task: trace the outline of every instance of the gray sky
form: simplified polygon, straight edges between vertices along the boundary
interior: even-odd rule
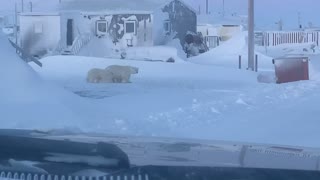
[[[286,29],[297,28],[298,26],[298,11],[301,15],[301,21],[304,25],[308,25],[309,22],[311,22],[315,25],[320,26],[320,0],[255,0],[255,4],[256,24],[259,27],[267,27],[272,28],[276,27],[275,22],[281,19],[283,20],[284,26]],[[225,0],[225,9],[227,13],[247,14],[247,4],[248,0]],[[210,4],[210,10],[213,12],[222,12],[222,4],[223,0],[209,0]],[[196,7],[198,7],[200,3],[202,8],[204,10],[205,0],[187,0],[190,2]]]
[[[284,27],[287,29],[298,28],[298,11],[301,15],[301,21],[304,25],[308,25],[311,21],[315,26],[320,26],[320,8],[320,0],[255,0],[256,10],[255,12],[256,16],[256,26],[260,28],[276,28],[275,22],[282,19],[284,23]],[[227,13],[247,14],[247,0],[225,0],[225,9]],[[14,2],[21,2],[21,0],[0,0],[0,10],[14,10]],[[216,13],[222,11],[222,0],[209,0],[210,4],[210,11]],[[203,11],[205,8],[205,0],[185,0],[192,4],[197,10],[199,5],[200,5]],[[58,0],[24,0],[25,2],[34,1],[43,4],[50,4],[53,2],[58,2]]]

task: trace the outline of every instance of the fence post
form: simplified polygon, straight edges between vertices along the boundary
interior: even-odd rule
[[[318,157],[317,160],[316,164],[315,171],[319,171],[320,169],[319,170],[320,162],[320,157]]]
[[[238,60],[239,65],[239,69],[242,69],[242,58],[240,54],[239,56],[239,62]]]
[[[243,161],[245,161],[245,157],[247,153],[249,147],[247,145],[243,145],[245,146],[242,146],[239,157],[239,161],[240,167],[244,167],[245,166],[245,162]]]
[[[255,72],[258,72],[258,55],[256,53],[255,58]]]

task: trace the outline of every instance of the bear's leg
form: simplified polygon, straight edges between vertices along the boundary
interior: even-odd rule
[[[122,77],[122,81],[120,82],[125,83],[131,83],[130,80],[131,75],[129,74],[127,74]]]

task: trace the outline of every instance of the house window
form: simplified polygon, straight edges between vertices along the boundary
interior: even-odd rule
[[[131,33],[136,34],[136,22],[134,21],[126,21],[125,24],[125,33]]]
[[[96,22],[96,31],[97,35],[105,35],[107,33],[108,23],[108,22],[104,20],[100,20]]]
[[[42,34],[43,32],[43,24],[39,22],[37,23],[35,23],[34,26],[34,33],[37,34]]]
[[[171,24],[169,20],[168,20],[164,22],[164,28],[165,32],[169,33],[170,31],[171,33]]]

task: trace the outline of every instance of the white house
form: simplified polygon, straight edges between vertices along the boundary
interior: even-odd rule
[[[20,46],[32,55],[41,56],[47,53],[53,52],[60,53],[79,54],[84,46],[91,46],[103,52],[108,52],[108,50],[113,48],[124,49],[136,46],[149,46],[164,45],[174,38],[178,38],[183,46],[185,37],[188,32],[196,32],[197,18],[196,11],[182,0],[157,0],[155,1],[145,0],[69,0],[63,2],[60,6],[59,11],[50,13],[32,12],[34,13],[22,13],[19,17],[20,26],[19,39]],[[97,56],[95,54],[90,55]]]

